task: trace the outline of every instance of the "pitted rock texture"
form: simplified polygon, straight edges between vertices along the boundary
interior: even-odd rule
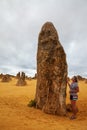
[[[37,80],[36,93],[35,97],[36,103],[36,107],[43,110],[46,113],[60,115],[65,115],[66,113],[66,95],[67,77],[67,68],[66,55],[62,46],[59,40],[59,38],[56,30],[54,26],[51,22],[48,22],[43,25],[39,35],[38,42],[37,60]]]

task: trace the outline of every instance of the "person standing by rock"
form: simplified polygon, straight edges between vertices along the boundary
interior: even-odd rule
[[[68,84],[70,89],[69,94],[70,92],[70,97],[72,109],[73,115],[69,118],[72,119],[76,119],[76,115],[78,111],[78,109],[76,105],[76,101],[78,100],[78,96],[77,93],[79,92],[79,88],[77,78],[76,76],[73,76],[71,85],[68,80],[67,82]]]

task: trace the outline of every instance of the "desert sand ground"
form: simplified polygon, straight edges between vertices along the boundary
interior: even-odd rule
[[[73,120],[70,120],[68,116],[72,115],[69,112],[67,117],[61,117],[53,115],[49,115],[44,113],[40,110],[33,108],[28,107],[27,105],[31,99],[34,99],[36,87],[36,80],[27,80],[27,85],[24,87],[19,87],[15,85],[17,81],[18,80],[14,79],[8,83],[4,83],[0,82],[0,130],[87,130],[87,84],[84,83],[84,81],[80,81],[79,83],[80,91],[79,95],[79,99],[77,103],[78,104],[79,112],[77,116],[77,119]],[[70,103],[69,99],[68,88],[67,91],[67,97],[66,102],[69,103]]]

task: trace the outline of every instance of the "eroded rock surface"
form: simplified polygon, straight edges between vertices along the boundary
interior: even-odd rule
[[[67,78],[67,68],[66,55],[62,46],[59,40],[59,38],[56,30],[54,26],[51,22],[48,22],[44,24],[40,32],[38,42],[37,60],[37,78],[36,95],[35,99],[36,101],[36,107],[43,110],[45,112],[50,114],[65,115],[66,113],[66,90],[67,82],[66,84]]]

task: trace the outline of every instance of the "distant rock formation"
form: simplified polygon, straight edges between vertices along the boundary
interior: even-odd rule
[[[17,75],[18,80],[16,84],[18,86],[25,86],[27,84],[25,80],[25,73],[24,72],[20,73],[20,71]]]
[[[0,77],[2,80],[3,75],[1,72]]]
[[[31,79],[37,79],[37,72],[34,77]]]
[[[87,83],[87,79],[85,79],[85,83]]]
[[[65,115],[66,113],[66,95],[67,77],[67,68],[66,55],[62,46],[59,40],[59,38],[56,30],[54,26],[51,22],[48,22],[44,24],[39,35],[38,43],[37,60],[37,81],[36,92],[35,99],[36,103],[36,107],[43,110],[46,113],[60,115]]]
[[[17,79],[21,78],[20,77],[20,72],[18,72],[16,76]]]
[[[81,81],[83,81],[85,79],[82,77],[83,76],[77,75],[77,79]]]
[[[37,73],[35,73],[35,80],[37,77]]]
[[[7,75],[2,75],[2,78],[1,82],[8,82],[12,80],[10,76],[11,75],[5,74]]]

